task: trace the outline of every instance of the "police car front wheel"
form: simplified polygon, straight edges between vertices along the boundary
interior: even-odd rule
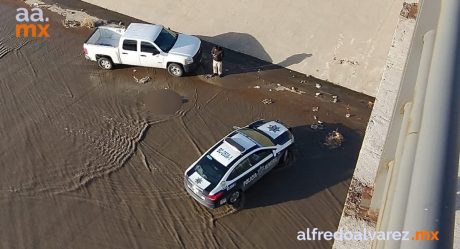
[[[281,163],[286,163],[288,160],[289,155],[289,151],[290,150],[286,149],[282,156],[282,160]]]

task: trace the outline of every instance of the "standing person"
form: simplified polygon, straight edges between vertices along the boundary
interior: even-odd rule
[[[216,47],[215,45],[211,51],[211,53],[213,60],[213,75],[211,76],[215,76],[218,75],[219,77],[223,77],[222,70],[223,51],[221,47],[216,45]]]

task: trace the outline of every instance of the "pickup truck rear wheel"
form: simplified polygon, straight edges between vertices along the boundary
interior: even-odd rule
[[[99,67],[101,67],[103,69],[107,70],[111,70],[113,67],[113,63],[111,59],[107,57],[101,57],[97,60]]]
[[[174,63],[170,63],[167,68],[168,72],[173,76],[177,77],[181,77],[184,73],[184,69],[183,68],[180,64]]]

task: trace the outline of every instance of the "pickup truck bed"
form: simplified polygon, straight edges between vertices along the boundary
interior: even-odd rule
[[[122,33],[118,32],[114,29],[105,28],[103,27],[99,27],[101,28],[97,28],[86,42],[86,44],[95,45],[118,47],[119,43]]]

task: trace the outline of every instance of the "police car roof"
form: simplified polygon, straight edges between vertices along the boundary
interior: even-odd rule
[[[227,166],[233,162],[241,155],[250,150],[258,146],[256,143],[247,137],[239,133],[233,133],[223,140],[210,154],[212,158],[213,158],[223,165]]]

